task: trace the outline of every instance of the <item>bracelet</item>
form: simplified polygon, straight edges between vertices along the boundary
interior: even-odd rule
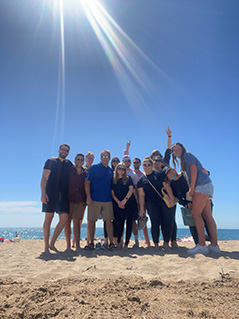
[[[171,135],[167,137],[173,137]]]

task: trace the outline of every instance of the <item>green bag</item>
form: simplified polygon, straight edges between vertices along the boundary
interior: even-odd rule
[[[195,226],[195,221],[191,213],[191,209],[183,207],[181,207],[181,211],[183,220],[185,226]]]

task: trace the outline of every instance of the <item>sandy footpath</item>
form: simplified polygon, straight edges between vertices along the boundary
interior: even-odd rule
[[[239,318],[239,241],[219,242],[222,252],[220,256],[210,254],[206,256],[200,255],[188,256],[186,251],[194,244],[181,242],[177,250],[165,251],[161,249],[147,248],[107,251],[102,250],[86,251],[82,250],[78,256],[75,252],[65,253],[65,240],[57,241],[56,246],[60,251],[47,256],[42,255],[43,240],[21,240],[20,243],[0,243],[0,318],[133,318],[137,319],[162,318]],[[85,243],[81,241],[81,246],[84,247]]]

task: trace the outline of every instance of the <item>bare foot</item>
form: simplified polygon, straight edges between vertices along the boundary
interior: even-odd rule
[[[53,245],[51,245],[49,246],[50,250],[52,250],[56,252],[58,252],[57,248]]]

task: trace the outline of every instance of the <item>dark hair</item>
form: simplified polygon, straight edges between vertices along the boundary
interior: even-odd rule
[[[160,156],[162,159],[163,157],[159,150],[153,150],[150,156],[152,160],[154,157],[155,156]]]
[[[76,153],[75,159],[79,156],[83,157],[84,159],[84,154],[80,153],[78,153],[77,155]]]
[[[173,144],[172,147],[172,151],[173,151],[173,147],[178,146],[180,146],[182,150],[182,153],[180,159],[181,171],[186,171],[186,165],[184,160],[184,156],[183,156],[187,151],[184,145],[183,144],[178,142],[178,143]],[[177,158],[174,153],[175,152],[172,152],[172,159],[175,170],[176,170],[176,166],[180,165],[179,164]]]
[[[136,160],[140,162],[141,164],[141,162],[140,158],[135,157],[133,160],[133,161]]]
[[[60,149],[64,146],[68,148],[70,152],[70,146],[67,144],[61,144],[59,148]]]
[[[113,160],[118,160],[118,162],[120,162],[119,158],[115,156],[115,157],[112,158],[111,163],[111,168],[114,170],[116,166],[114,168],[113,164]]]

